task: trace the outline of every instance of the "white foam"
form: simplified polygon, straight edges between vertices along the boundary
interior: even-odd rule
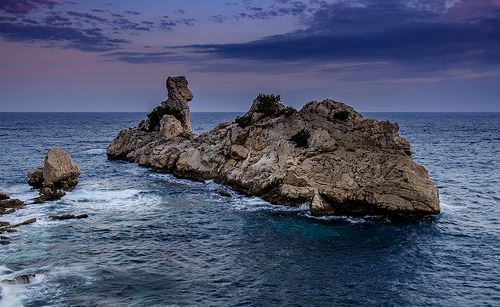
[[[98,149],[91,149],[84,151],[84,153],[91,154],[103,154],[107,151],[106,150],[105,148],[100,148]]]
[[[1,295],[0,303],[0,307],[20,307],[24,306],[23,302],[27,297],[25,293],[25,287],[18,285],[0,285],[0,297]]]

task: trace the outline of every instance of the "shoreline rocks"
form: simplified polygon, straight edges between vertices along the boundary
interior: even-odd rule
[[[169,125],[172,114],[165,114],[157,121],[165,123],[161,129],[146,129],[151,122],[151,117],[134,128],[121,131],[108,147],[107,152],[108,158],[134,162],[159,172],[171,173],[178,177],[199,180],[213,180],[218,183],[227,185],[242,193],[259,196],[274,203],[289,205],[308,203],[312,215],[423,215],[440,213],[439,192],[430,178],[426,169],[413,161],[409,142],[398,135],[399,126],[394,123],[364,118],[350,106],[328,99],[321,102],[313,101],[308,103],[299,111],[281,105],[279,96],[261,94],[254,100],[250,109],[245,115],[232,121],[220,124],[210,132],[194,135],[187,123],[182,122],[183,131],[179,131],[177,124]],[[168,82],[169,106],[182,113],[185,121],[189,110],[185,106],[192,97],[187,94],[187,80],[183,77],[174,77],[180,82]],[[164,134],[172,126],[175,133]]]

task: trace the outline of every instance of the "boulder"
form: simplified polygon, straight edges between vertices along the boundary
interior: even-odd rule
[[[35,188],[40,188],[40,196],[34,199],[34,203],[41,203],[48,200],[55,200],[59,199],[66,194],[63,190],[70,191],[74,189],[78,183],[78,178],[81,173],[81,170],[71,157],[69,153],[59,148],[53,148],[48,151],[46,155],[43,168],[39,168],[32,170],[27,173],[28,179],[29,177],[28,183]]]
[[[0,200],[10,199],[10,196],[6,193],[2,192],[1,194],[0,192]]]
[[[436,214],[440,212],[439,193],[424,167],[413,162],[410,143],[398,135],[399,126],[395,123],[365,118],[348,105],[328,99],[321,102],[313,101],[308,103],[298,111],[291,112],[278,102],[279,98],[271,95],[266,98],[265,103],[276,103],[270,107],[263,103],[259,94],[247,113],[241,118],[219,125],[211,131],[197,135],[185,131],[176,137],[167,139],[157,132],[147,132],[138,128],[122,130],[106,150],[109,159],[121,159],[137,163],[144,167],[150,167],[157,171],[172,173],[178,177],[199,180],[213,179],[216,183],[227,185],[245,194],[259,196],[274,203],[289,205],[309,204],[311,215],[379,215]],[[192,96],[178,92],[179,84],[169,89],[169,98],[188,102]],[[166,83],[177,84],[172,79]]]
[[[43,170],[43,178],[46,183],[51,183],[55,185],[59,185],[66,190],[71,190],[75,187],[78,182],[78,177],[81,173],[81,170],[71,157],[69,153],[59,148],[54,148],[49,150],[45,158]]]

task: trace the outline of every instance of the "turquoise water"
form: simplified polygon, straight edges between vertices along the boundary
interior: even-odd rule
[[[105,154],[106,147],[121,129],[136,125],[147,115],[143,113],[0,113],[0,190],[25,201],[38,196],[27,184],[26,172],[41,165],[48,148],[59,147],[69,152],[82,170],[79,186],[59,201],[28,205],[14,214],[0,216],[0,220],[15,223],[36,217],[37,223],[19,227],[18,233],[8,234],[11,244],[0,246],[0,280],[24,274],[37,274],[30,285],[2,285],[0,306],[236,306],[240,305],[353,306],[379,305],[396,306],[500,306],[500,157],[500,113],[370,113],[363,116],[399,122],[401,135],[411,142],[415,161],[425,166],[440,190],[442,213],[438,216],[419,219],[389,219],[382,217],[349,218],[343,217],[313,218],[306,207],[293,208],[273,205],[254,197],[246,197],[226,188],[234,197],[225,199],[216,193],[217,184],[176,179],[172,175],[156,173],[133,164],[108,160]],[[209,130],[221,122],[235,118],[240,113],[192,113],[192,123],[195,133]],[[88,214],[89,218],[80,220],[52,221],[47,216],[65,214]]]

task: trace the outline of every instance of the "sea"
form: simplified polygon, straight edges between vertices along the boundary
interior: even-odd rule
[[[199,182],[176,178],[169,174],[155,172],[132,163],[107,160],[106,148],[119,131],[138,124],[148,113],[0,113],[0,190],[26,202],[27,206],[10,215],[0,215],[0,220],[13,224],[36,218],[35,223],[18,227],[18,232],[1,234],[8,238],[9,244],[0,245],[0,281],[26,274],[36,274],[27,285],[0,284],[0,306],[500,306],[500,113],[363,113],[364,117],[400,123],[400,135],[410,140],[414,161],[425,166],[440,192],[441,212],[438,216],[394,218],[380,216],[350,217],[312,217],[306,205],[291,207],[271,204],[257,197],[246,196],[210,181]],[[69,152],[82,171],[78,187],[59,200],[34,205],[31,200],[39,195],[27,183],[26,172],[43,165],[45,153],[55,146]],[[219,123],[233,119],[242,113],[191,113],[194,133],[209,131]],[[88,214],[87,219],[51,220],[49,215]],[[224,198],[215,191],[223,188],[233,196]]]

